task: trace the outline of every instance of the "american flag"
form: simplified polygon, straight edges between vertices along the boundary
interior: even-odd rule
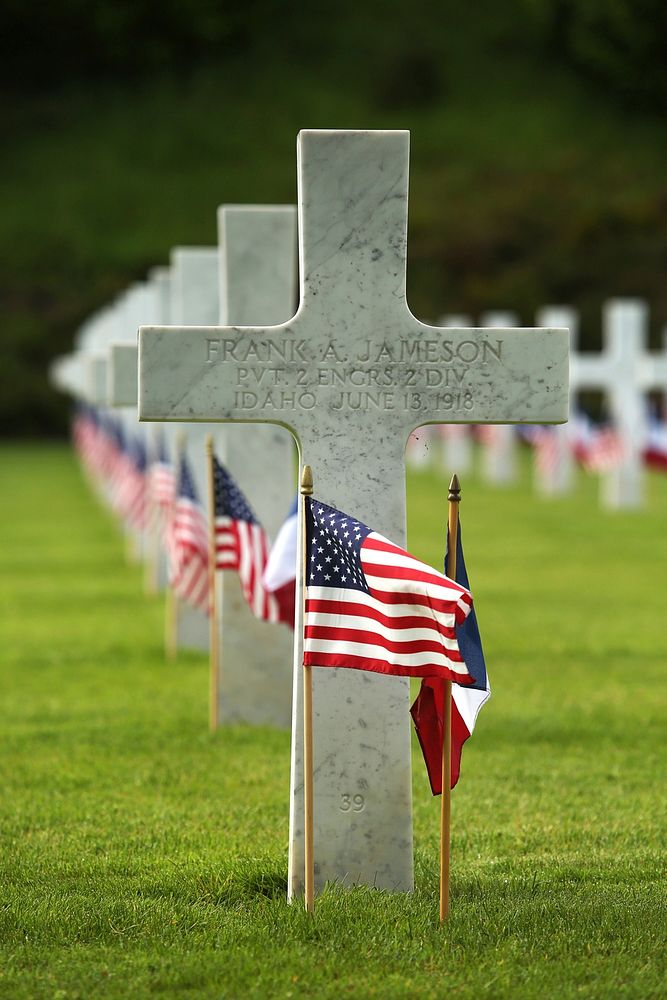
[[[216,570],[237,570],[245,598],[254,615],[259,619],[270,622],[289,621],[281,617],[280,606],[274,595],[267,590],[263,581],[263,577],[270,551],[270,544],[265,532],[255,516],[246,498],[231,476],[214,455],[213,462],[215,505],[215,538]]]
[[[150,497],[152,514],[157,530],[166,535],[173,511],[175,499],[175,479],[173,467],[168,456],[164,439],[164,434],[160,430],[157,440],[154,457],[150,467]]]
[[[82,403],[77,406],[72,426],[72,436],[76,451],[83,465],[88,468],[92,461],[98,429],[95,409]]]
[[[537,425],[520,425],[518,429],[518,438],[534,448],[536,474],[543,480],[548,480],[552,479],[561,460],[561,451],[558,435],[554,428]]]
[[[600,426],[593,429],[590,435],[587,449],[580,455],[579,459],[585,471],[598,472],[606,472],[620,465],[626,453],[622,437],[615,429],[609,426]]]
[[[204,510],[199,501],[191,472],[185,454],[180,457],[177,493],[173,515],[168,533],[169,578],[172,587],[179,598],[189,604],[205,612],[209,610],[208,553],[208,526]]]
[[[665,472],[667,469],[667,422],[656,419],[650,423],[645,447],[643,453],[644,460],[649,467]]]
[[[116,486],[114,500],[115,509],[128,524],[138,530],[142,530],[146,523],[147,501],[147,483],[146,476],[147,460],[145,446],[139,438],[135,436],[126,441],[116,472]]]
[[[473,605],[470,593],[354,518],[311,498],[306,498],[307,564],[307,591],[305,615],[304,664],[312,666],[356,668],[394,675],[450,679],[465,684],[472,682],[456,641],[455,624],[464,620]]]

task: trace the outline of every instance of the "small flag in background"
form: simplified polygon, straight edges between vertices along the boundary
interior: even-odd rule
[[[595,429],[590,442],[588,452],[582,462],[585,470],[595,472],[606,472],[621,465],[626,452],[622,437],[617,430],[609,426],[603,426]]]
[[[359,521],[308,496],[306,500],[306,563],[307,591],[305,611],[304,666],[355,668],[394,675],[453,679],[465,684],[472,681],[458,647],[455,628],[470,612],[473,603],[470,592],[415,558]]]
[[[116,489],[114,499],[114,507],[127,524],[139,531],[145,527],[147,507],[146,451],[143,443],[137,435],[126,438],[116,472]]]
[[[464,688],[455,683],[452,687],[452,743],[451,788],[458,782],[463,743],[472,735],[478,713],[490,696],[490,688],[476,615],[473,607],[469,616],[462,622],[456,624],[456,636],[461,654],[468,670],[473,679],[473,684]],[[412,707],[411,712],[424,757],[433,794],[440,794],[442,790],[442,759],[444,700],[444,684],[440,679],[430,677],[423,680],[419,694]],[[460,524],[457,542],[457,582],[468,590],[469,584],[463,553]],[[447,572],[449,551],[444,559]]]
[[[150,469],[151,491],[152,500],[161,511],[169,510],[174,502],[175,482],[174,471],[168,456],[163,431],[159,431],[155,453]]]
[[[286,519],[280,529],[270,553],[263,576],[264,587],[275,597],[280,609],[280,620],[294,627],[296,581],[298,506],[298,495],[294,500]]]
[[[667,423],[654,418],[649,425],[646,445],[643,452],[644,460],[649,467],[663,471],[667,471]]]
[[[180,458],[177,492],[172,521],[169,527],[167,547],[170,571],[170,584],[179,598],[189,604],[205,612],[209,610],[208,553],[208,527],[206,517],[197,495],[192,475],[184,453]]]
[[[215,504],[215,536],[216,570],[237,570],[245,598],[253,613],[259,619],[270,622],[284,621],[293,626],[293,613],[291,620],[281,617],[281,609],[277,600],[265,587],[263,579],[269,553],[270,543],[262,527],[257,520],[246,498],[225,468],[213,457],[213,465]]]

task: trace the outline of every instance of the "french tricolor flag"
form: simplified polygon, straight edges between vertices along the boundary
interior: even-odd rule
[[[667,423],[657,420],[655,420],[650,423],[646,444],[644,451],[644,460],[649,467],[663,471],[667,471]]]
[[[293,504],[272,546],[262,579],[265,589],[272,594],[278,603],[280,611],[280,621],[294,623],[296,580],[296,565],[298,505],[298,497],[295,497]]]
[[[456,636],[460,652],[469,673],[475,680],[471,686],[462,686],[456,683],[452,683],[452,720],[451,788],[458,782],[463,743],[472,735],[478,715],[491,693],[475,611],[474,607],[464,621],[456,626]],[[419,695],[410,709],[424,757],[432,792],[436,795],[442,793],[442,759],[444,700],[444,682],[437,678],[426,678],[422,681]],[[460,526],[457,541],[457,563],[456,582],[470,590],[463,553]],[[448,570],[448,552],[445,559],[445,574]]]

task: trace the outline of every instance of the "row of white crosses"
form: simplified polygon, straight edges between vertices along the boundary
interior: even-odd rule
[[[430,463],[433,453],[441,455],[445,471],[455,469],[463,476],[473,468],[473,450],[470,436],[459,432],[464,428],[452,424],[439,428],[443,435],[442,449],[433,448],[436,438],[435,428],[423,428],[411,438],[410,459],[413,466],[424,466]],[[503,485],[514,481],[517,470],[513,427],[507,425],[496,425],[493,429],[493,438],[482,449],[483,464],[482,475],[488,483]],[[513,312],[491,311],[480,316],[480,328],[518,328],[518,318]],[[472,327],[472,320],[466,315],[444,315],[438,319],[438,326],[449,328]],[[538,322],[538,326],[555,328],[561,324],[547,324]]]
[[[647,437],[647,394],[653,390],[667,393],[667,341],[659,351],[648,351],[648,310],[645,302],[627,299],[607,302],[603,311],[603,348],[601,352],[577,353],[578,316],[575,310],[562,308],[542,311],[545,319],[566,320],[571,330],[570,380],[572,399],[582,390],[601,390],[606,396],[610,419],[620,434],[623,450],[621,461],[604,475],[601,482],[601,498],[603,505],[613,509],[642,507],[644,500],[644,470],[642,453]],[[565,492],[570,486],[572,476],[570,452],[562,428],[559,433],[561,451],[568,453],[559,468],[555,466],[557,478],[552,482],[547,478],[542,487],[545,493]]]
[[[290,429],[297,441],[300,461],[313,467],[316,497],[356,516],[401,544],[405,542],[404,450],[409,433],[425,423],[552,423],[567,420],[567,330],[445,329],[420,323],[407,309],[405,291],[409,135],[405,132],[305,131],[298,140],[299,306],[293,318],[244,326],[145,326],[139,332],[139,414],[146,421],[211,421],[282,425]],[[329,879],[345,884],[360,882],[392,890],[411,890],[413,883],[409,693],[408,680],[343,669],[314,670],[314,746],[315,878],[318,891]],[[302,893],[304,865],[301,672],[303,577],[299,551],[295,640],[289,851],[289,896]]]
[[[570,411],[577,411],[577,394],[585,390],[601,391],[606,398],[610,418],[622,441],[622,457],[601,476],[601,504],[609,509],[638,508],[644,503],[644,467],[642,453],[647,433],[647,394],[653,390],[667,394],[667,338],[660,350],[648,351],[648,311],[645,302],[629,299],[606,302],[603,311],[603,346],[600,352],[578,352],[579,315],[575,309],[565,306],[549,306],[539,310],[536,319],[538,327],[570,329]],[[572,443],[576,425],[564,425],[553,429],[551,462],[535,465],[535,489],[544,496],[560,496],[574,487],[574,463]],[[515,482],[518,473],[516,437],[511,427],[498,426],[481,450],[481,474],[486,482],[499,485]],[[445,468],[471,469],[474,462],[471,438],[445,433],[443,452]],[[479,320],[484,327],[509,326],[519,322],[513,313],[485,313]],[[413,458],[416,465],[430,462],[433,441],[421,434],[421,448],[414,448]],[[461,318],[444,316],[438,321],[441,326],[452,326]]]
[[[296,291],[296,212],[294,208],[223,207],[219,214],[220,248],[178,248],[172,251],[170,268],[155,268],[147,283],[139,283],[89,323],[78,341],[78,352],[54,364],[54,380],[65,390],[97,407],[108,405],[119,409],[126,430],[136,434],[147,427],[137,423],[137,360],[136,329],[143,322],[214,323],[232,318],[239,322],[279,320],[293,314]],[[252,616],[242,597],[237,579],[229,574],[218,578],[219,642],[222,651],[220,675],[215,686],[214,719],[289,727],[291,716],[291,639],[286,629],[267,629]],[[240,427],[222,430],[220,425],[185,424],[187,455],[201,500],[207,498],[204,435],[214,430],[217,453],[251,497],[260,520],[274,536],[292,502],[296,484],[292,436],[279,428],[262,428],[258,435]],[[177,648],[208,649],[209,638],[206,615],[180,602],[176,605],[175,634]],[[171,433],[167,438],[172,461],[177,461],[177,434]],[[164,584],[164,558],[159,563],[156,584]],[[142,546],[147,553],[153,549],[152,543]]]

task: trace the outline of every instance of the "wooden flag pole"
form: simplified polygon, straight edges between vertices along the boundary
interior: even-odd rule
[[[314,832],[313,809],[313,722],[312,699],[312,667],[303,665],[304,762],[304,859],[305,863],[304,882],[304,895],[305,909],[309,914],[314,914]],[[305,465],[302,472],[300,490],[301,496],[302,562],[304,605],[302,626],[305,631],[305,601],[307,589],[307,571],[308,559],[306,545],[306,497],[311,496],[313,492],[313,481],[312,470],[309,465]]]
[[[178,619],[179,613],[179,598],[169,583],[166,592],[165,617],[165,647],[167,660],[171,661],[175,660],[177,653]],[[176,491],[178,491],[181,459],[185,449],[185,443],[186,437],[185,432],[181,430],[176,434],[174,454],[176,474],[175,479]]]
[[[155,595],[158,591],[158,582],[159,536],[156,505],[153,494],[153,474],[154,454],[153,449],[154,443],[154,434],[152,434],[146,449],[147,453],[146,472],[146,541],[147,549],[144,567],[144,590],[147,595]]]
[[[216,498],[214,464],[213,437],[208,433],[206,440],[207,469],[209,492],[209,541],[208,564],[209,594],[209,619],[210,641],[209,665],[210,671],[209,696],[209,726],[211,731],[215,731],[219,723],[218,705],[219,697],[219,651],[218,612],[216,594],[216,537],[215,533],[216,513]]]
[[[451,754],[452,732],[451,722],[452,682],[447,680],[444,685],[442,776],[440,839],[440,907],[439,914],[441,924],[447,919],[449,913],[450,864],[451,808]],[[448,577],[455,582],[457,567],[458,518],[461,489],[458,477],[454,474],[449,485],[448,502]]]
[[[165,651],[167,661],[173,661],[176,657],[176,627],[178,611],[177,604],[177,598],[171,586],[168,586],[165,594]]]

